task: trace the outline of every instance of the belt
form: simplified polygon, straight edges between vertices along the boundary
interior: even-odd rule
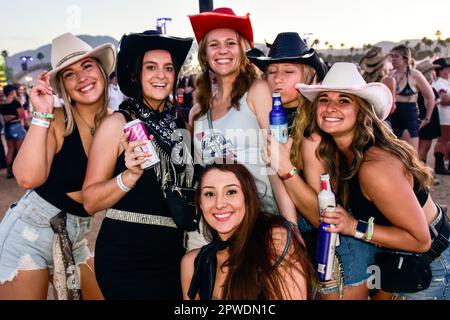
[[[434,221],[430,227],[430,231],[433,240],[430,249],[425,253],[421,255],[426,262],[430,263],[441,255],[442,252],[448,248],[450,241],[449,242],[450,230],[450,222],[448,217],[442,210],[438,205],[438,207],[440,212],[438,218]]]
[[[106,213],[106,217],[112,219],[117,220],[134,223],[154,225],[169,227],[173,228],[177,228],[177,227],[174,221],[171,217],[160,216],[126,211],[114,209],[107,209]]]

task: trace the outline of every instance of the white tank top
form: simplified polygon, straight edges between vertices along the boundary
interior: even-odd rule
[[[209,126],[207,115],[200,116],[194,123],[194,162],[203,165],[211,164],[215,161],[221,161],[225,157],[236,161],[246,166],[254,177],[263,205],[264,210],[270,213],[277,214],[278,210],[272,191],[268,175],[267,164],[263,158],[264,137],[261,131],[256,116],[249,108],[247,102],[247,93],[239,100],[240,106],[240,111],[233,107],[221,118],[216,120],[212,121],[212,131]]]

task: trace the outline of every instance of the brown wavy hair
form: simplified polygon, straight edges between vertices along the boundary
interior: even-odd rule
[[[257,74],[245,53],[250,46],[249,42],[238,33],[236,32],[240,50],[240,58],[239,73],[234,82],[231,94],[231,105],[238,110],[240,109],[239,100],[246,93],[257,78]],[[210,83],[209,72],[210,68],[207,61],[206,48],[207,50],[207,35],[199,42],[198,58],[201,69],[201,73],[196,77],[196,100],[200,107],[200,112],[194,116],[194,120],[195,120],[207,113],[212,98],[211,81]]]
[[[202,180],[208,172],[215,169],[224,172],[230,172],[234,174],[241,184],[241,189],[244,195],[245,207],[245,213],[243,221],[229,239],[229,257],[221,267],[228,267],[229,269],[223,286],[222,299],[231,299],[254,300],[263,297],[267,299],[283,299],[282,293],[288,291],[284,284],[284,280],[280,272],[280,267],[289,272],[295,270],[301,272],[306,280],[307,286],[306,298],[312,298],[312,284],[315,279],[315,272],[310,262],[305,248],[299,242],[296,237],[292,235],[289,245],[294,247],[293,253],[288,253],[279,266],[274,268],[274,264],[279,257],[276,250],[272,232],[274,227],[284,227],[285,225],[282,217],[263,213],[261,207],[261,201],[258,196],[257,188],[253,176],[243,164],[214,164],[206,167],[199,177],[199,186],[195,198],[197,209],[201,212],[200,204]],[[213,239],[218,239],[218,234],[205,222],[204,227],[207,234],[211,235]]]
[[[351,165],[349,166],[343,153],[338,149],[336,144],[331,135],[327,134],[317,126],[316,111],[319,94],[310,107],[314,111],[312,114],[315,126],[314,130],[321,136],[321,141],[316,151],[316,155],[324,164],[327,172],[329,172],[339,198],[344,207],[348,207],[349,191],[349,180],[357,174],[363,162],[365,153],[371,146],[375,146],[397,157],[404,164],[404,174],[410,173],[419,184],[421,189],[427,188],[432,184],[433,178],[429,167],[428,167],[420,161],[414,149],[407,143],[397,138],[386,124],[376,116],[371,105],[365,100],[357,96],[349,94],[356,102],[359,107],[355,126],[357,129],[350,148],[355,157]]]

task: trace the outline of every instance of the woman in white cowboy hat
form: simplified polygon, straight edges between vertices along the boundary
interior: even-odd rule
[[[82,185],[87,163],[87,156],[93,137],[94,132],[107,113],[107,78],[115,67],[116,51],[112,44],[104,44],[94,49],[80,39],[67,32],[52,41],[52,71],[40,74],[36,83],[31,91],[30,96],[34,109],[32,122],[22,147],[14,164],[14,173],[20,186],[29,190],[18,203],[11,206],[0,226],[0,299],[46,299],[49,280],[53,282],[57,299],[91,299],[102,298],[93,270],[93,258],[87,246],[86,236],[90,228],[91,216],[83,209]],[[64,101],[64,108],[53,109],[53,89]]]
[[[245,54],[253,42],[253,32],[249,15],[238,16],[229,8],[218,8],[213,11],[189,16],[194,33],[199,44],[198,58],[203,72],[197,77],[196,90],[196,103],[190,111],[190,123],[193,128],[194,148],[196,159],[202,166],[217,161],[221,161],[225,158],[240,162],[246,166],[256,179],[264,209],[268,212],[275,214],[279,212],[292,222],[296,222],[296,215],[295,208],[284,189],[281,180],[275,174],[269,175],[263,157],[263,150],[264,142],[260,130],[269,128],[269,113],[271,109],[271,92],[266,82],[257,78],[255,68],[249,61]],[[217,89],[213,94],[209,74],[210,69],[214,72],[217,82]]]
[[[398,290],[398,294],[413,299],[448,299],[445,290],[447,284],[442,280],[449,276],[448,266],[450,255],[448,240],[450,229],[448,218],[433,201],[428,191],[432,178],[431,171],[421,163],[413,149],[406,143],[396,138],[382,120],[388,115],[392,98],[391,92],[384,84],[376,83],[366,84],[358,72],[355,65],[348,63],[336,63],[330,70],[321,85],[297,85],[298,90],[312,103],[315,111],[314,122],[321,137],[318,155],[325,162],[327,171],[331,174],[334,190],[337,194],[340,205],[335,212],[326,212],[322,218],[325,223],[334,224],[336,228],[326,228],[331,232],[341,233],[341,244],[338,248],[344,271],[344,280],[350,274],[357,275],[360,279],[345,280],[344,298],[357,299],[367,299],[368,295],[367,279],[371,273],[367,268],[376,262],[381,269],[381,275],[376,273],[374,277],[381,276],[381,289]],[[414,284],[419,279],[414,276],[405,283],[393,283],[401,277],[393,278],[388,277],[401,265],[396,264],[393,270],[386,269],[382,261],[374,258],[382,258],[379,253],[383,248],[424,254],[419,258],[424,267],[430,263],[432,279],[427,270],[421,269],[417,276],[427,278],[415,288],[407,287]],[[401,276],[414,272],[405,261],[405,268],[401,271]],[[403,292],[420,291],[409,295]],[[412,259],[401,257],[400,261]]]
[[[192,44],[192,38],[180,38],[168,36],[152,30],[141,33],[125,34],[120,41],[117,68],[118,83],[122,92],[132,99],[120,104],[120,110],[108,117],[99,129],[92,145],[83,191],[85,208],[92,214],[101,210],[107,209],[96,243],[95,254],[96,260],[95,264],[96,276],[105,299],[181,299],[180,262],[184,253],[183,242],[183,230],[176,223],[166,196],[170,187],[193,187],[193,166],[190,159],[183,158],[180,153],[184,144],[180,135],[185,123],[169,100],[170,93],[174,94],[177,77]],[[144,171],[139,165],[148,160],[149,153],[136,152],[137,147],[144,145],[146,141],[129,141],[123,131],[124,125],[134,119],[142,121],[152,138],[160,162]]]

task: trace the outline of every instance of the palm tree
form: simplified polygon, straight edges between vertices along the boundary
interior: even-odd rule
[[[9,76],[8,72],[9,70],[7,62],[7,57],[8,59],[9,54],[7,50],[3,50],[2,52],[1,50],[1,55],[3,56],[5,63],[5,74],[8,81]]]
[[[341,54],[343,57],[344,53],[343,55],[343,51],[345,44],[343,43],[340,44],[341,50]]]
[[[447,57],[449,53],[448,52],[448,47],[450,43],[450,37],[449,37],[445,39],[446,49],[446,55]]]
[[[350,46],[350,50],[349,48],[351,55],[351,61],[353,61],[353,56],[355,49],[353,45],[351,48]]]
[[[320,40],[318,39],[314,39],[313,43],[312,44],[313,47],[315,47],[316,51],[319,44],[320,44]]]

